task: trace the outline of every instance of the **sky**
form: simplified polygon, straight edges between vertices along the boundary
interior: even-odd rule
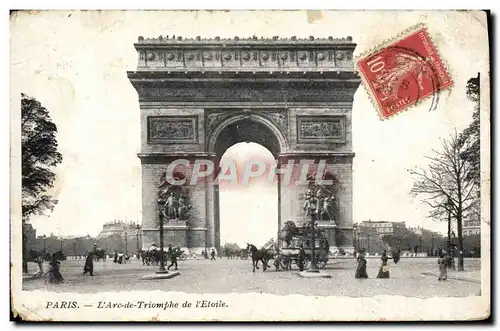
[[[109,12],[105,11],[69,12],[60,11],[18,15],[11,20],[11,96],[12,168],[18,163],[19,94],[23,92],[39,100],[49,111],[58,128],[59,149],[65,159],[56,169],[57,180],[51,193],[60,201],[49,216],[32,217],[32,222],[38,234],[71,235],[97,235],[105,222],[115,219],[141,221],[141,181],[140,164],[137,154],[140,150],[140,122],[138,97],[125,72],[136,70],[137,54],[133,46],[138,36],[153,37],[163,35],[215,37],[282,36],[352,37],[357,44],[355,57],[419,22],[425,23],[454,82],[454,87],[440,94],[438,108],[429,112],[430,100],[386,121],[380,120],[363,85],[356,91],[352,112],[353,150],[356,154],[353,167],[354,194],[353,201],[354,223],[366,220],[405,221],[408,226],[419,226],[443,232],[447,225],[427,218],[428,210],[419,200],[408,195],[414,181],[406,169],[427,165],[425,157],[455,130],[462,131],[472,120],[473,105],[465,96],[466,81],[481,71],[488,77],[488,44],[485,18],[466,12],[368,12],[323,12],[312,15],[304,12],[227,12]],[[248,187],[226,187],[220,192],[222,241],[242,241],[238,236],[244,231],[263,242],[276,233],[276,187],[260,182]],[[251,154],[269,158],[269,152],[257,144],[240,144],[229,149],[225,156],[242,161]],[[259,210],[259,214],[243,212],[250,204]],[[262,233],[251,233],[256,228],[262,228]]]

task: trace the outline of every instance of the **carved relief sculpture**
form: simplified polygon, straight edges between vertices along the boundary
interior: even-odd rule
[[[316,142],[319,140],[326,140],[327,142],[342,143],[345,141],[345,116],[297,116],[297,139],[299,143]]]
[[[197,143],[197,116],[187,117],[159,116],[154,116],[152,117],[148,117],[148,141],[151,143]]]

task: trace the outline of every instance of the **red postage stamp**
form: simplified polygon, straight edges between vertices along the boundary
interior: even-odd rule
[[[377,106],[381,118],[385,119],[403,111],[427,98],[432,96],[431,109],[437,105],[439,92],[451,86],[453,82],[435,48],[425,26],[419,25],[408,31],[394,42],[383,46],[360,57],[357,62],[358,69],[361,73],[366,88],[372,99]]]

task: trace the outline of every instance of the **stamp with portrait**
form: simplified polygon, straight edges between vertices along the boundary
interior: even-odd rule
[[[396,38],[394,42],[388,42],[360,56],[357,62],[357,67],[360,72],[367,90],[380,115],[381,119],[385,119],[402,112],[428,98],[432,96],[431,109],[438,103],[438,93],[452,86],[453,82],[424,25],[418,25],[409,29]]]

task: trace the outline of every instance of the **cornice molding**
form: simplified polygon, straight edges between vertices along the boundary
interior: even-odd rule
[[[209,46],[232,46],[239,45],[243,46],[252,45],[310,45],[314,46],[323,45],[342,45],[355,47],[356,45],[351,36],[336,38],[330,36],[326,38],[318,38],[313,36],[296,38],[298,36],[284,37],[275,36],[268,38],[254,36],[250,37],[244,37],[222,38],[218,36],[212,37],[205,37],[197,36],[194,38],[191,37],[185,38],[181,36],[171,36],[167,35],[154,38],[145,38],[139,35],[137,43],[133,44],[137,47],[155,45],[156,46],[166,45],[170,46],[177,45],[181,45],[185,46],[192,45],[200,46],[204,45]]]
[[[216,154],[212,153],[200,152],[176,152],[172,153],[138,153],[137,155],[141,161],[141,164],[162,164],[177,159],[185,158],[186,159],[194,160],[202,158],[207,159],[215,158]]]

